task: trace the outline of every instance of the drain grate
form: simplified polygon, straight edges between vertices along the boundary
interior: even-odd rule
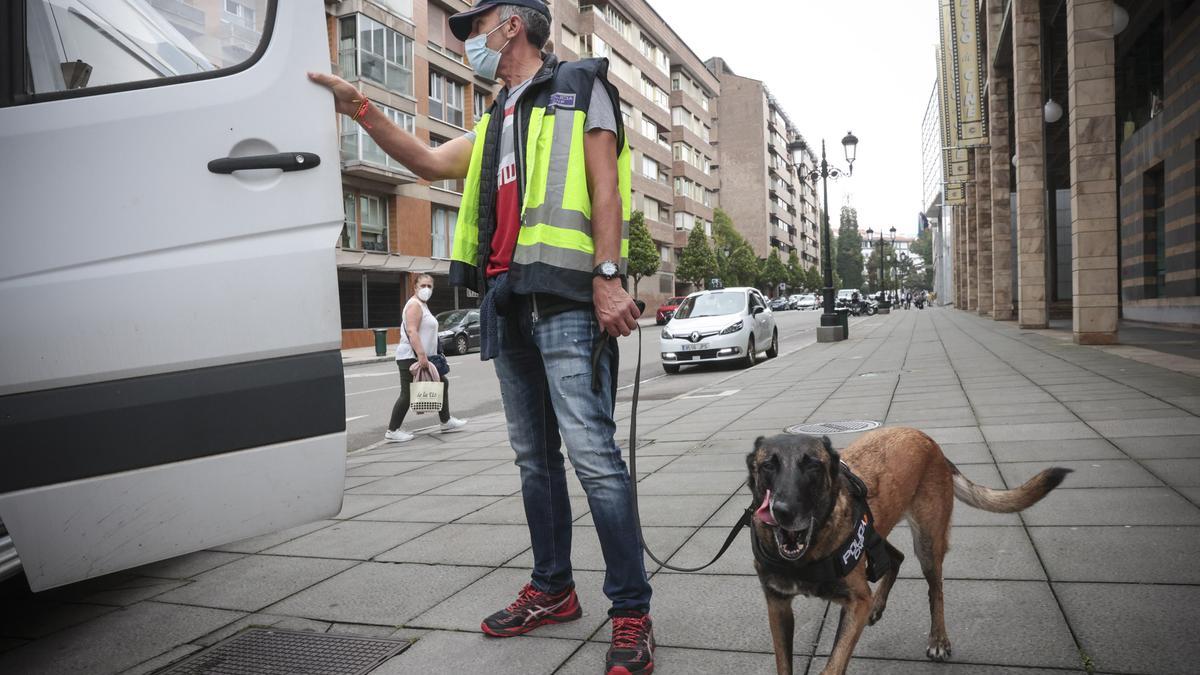
[[[850,420],[848,421],[840,421],[820,423],[802,424],[791,426],[784,430],[788,433],[799,434],[826,435],[831,434],[861,432],[877,428],[881,426],[880,422],[868,420]]]
[[[253,628],[249,629],[216,644],[163,671],[157,675],[248,675],[304,673],[308,675],[363,675],[410,646],[408,641],[366,638],[316,633]]]

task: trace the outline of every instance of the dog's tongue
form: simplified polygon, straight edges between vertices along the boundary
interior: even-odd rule
[[[767,489],[764,499],[760,507],[756,510],[755,515],[764,523],[768,525],[776,526],[777,524],[770,511],[771,491]]]

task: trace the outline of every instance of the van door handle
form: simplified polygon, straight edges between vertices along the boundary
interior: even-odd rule
[[[228,157],[211,160],[207,165],[210,172],[221,174],[230,174],[236,171],[249,170],[278,169],[287,172],[306,170],[317,167],[321,161],[317,154],[304,152],[291,152],[240,157]]]

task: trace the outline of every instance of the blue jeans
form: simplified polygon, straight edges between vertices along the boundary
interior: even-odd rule
[[[612,374],[616,359],[609,346],[599,362],[599,391],[593,391],[591,351],[600,327],[591,308],[570,310],[534,321],[528,298],[518,296],[506,316],[500,318],[500,353],[495,362],[512,446],[520,472],[523,497],[534,557],[532,584],[540,591],[553,594],[573,586],[571,559],[572,513],[568,497],[562,443],[565,438],[569,458],[586,494],[607,569],[603,589],[615,610],[635,609],[649,612],[651,592],[644,565],[639,532],[635,524],[628,471],[614,438]]]

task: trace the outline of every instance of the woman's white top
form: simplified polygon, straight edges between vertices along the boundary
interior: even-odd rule
[[[421,306],[422,314],[421,322],[417,329],[421,344],[427,357],[438,353],[438,327],[437,320],[428,308],[427,304],[415,297],[411,297],[406,304],[402,314],[402,318],[400,342],[396,351],[396,360],[417,358],[410,341],[406,324],[409,305],[416,303]]]

